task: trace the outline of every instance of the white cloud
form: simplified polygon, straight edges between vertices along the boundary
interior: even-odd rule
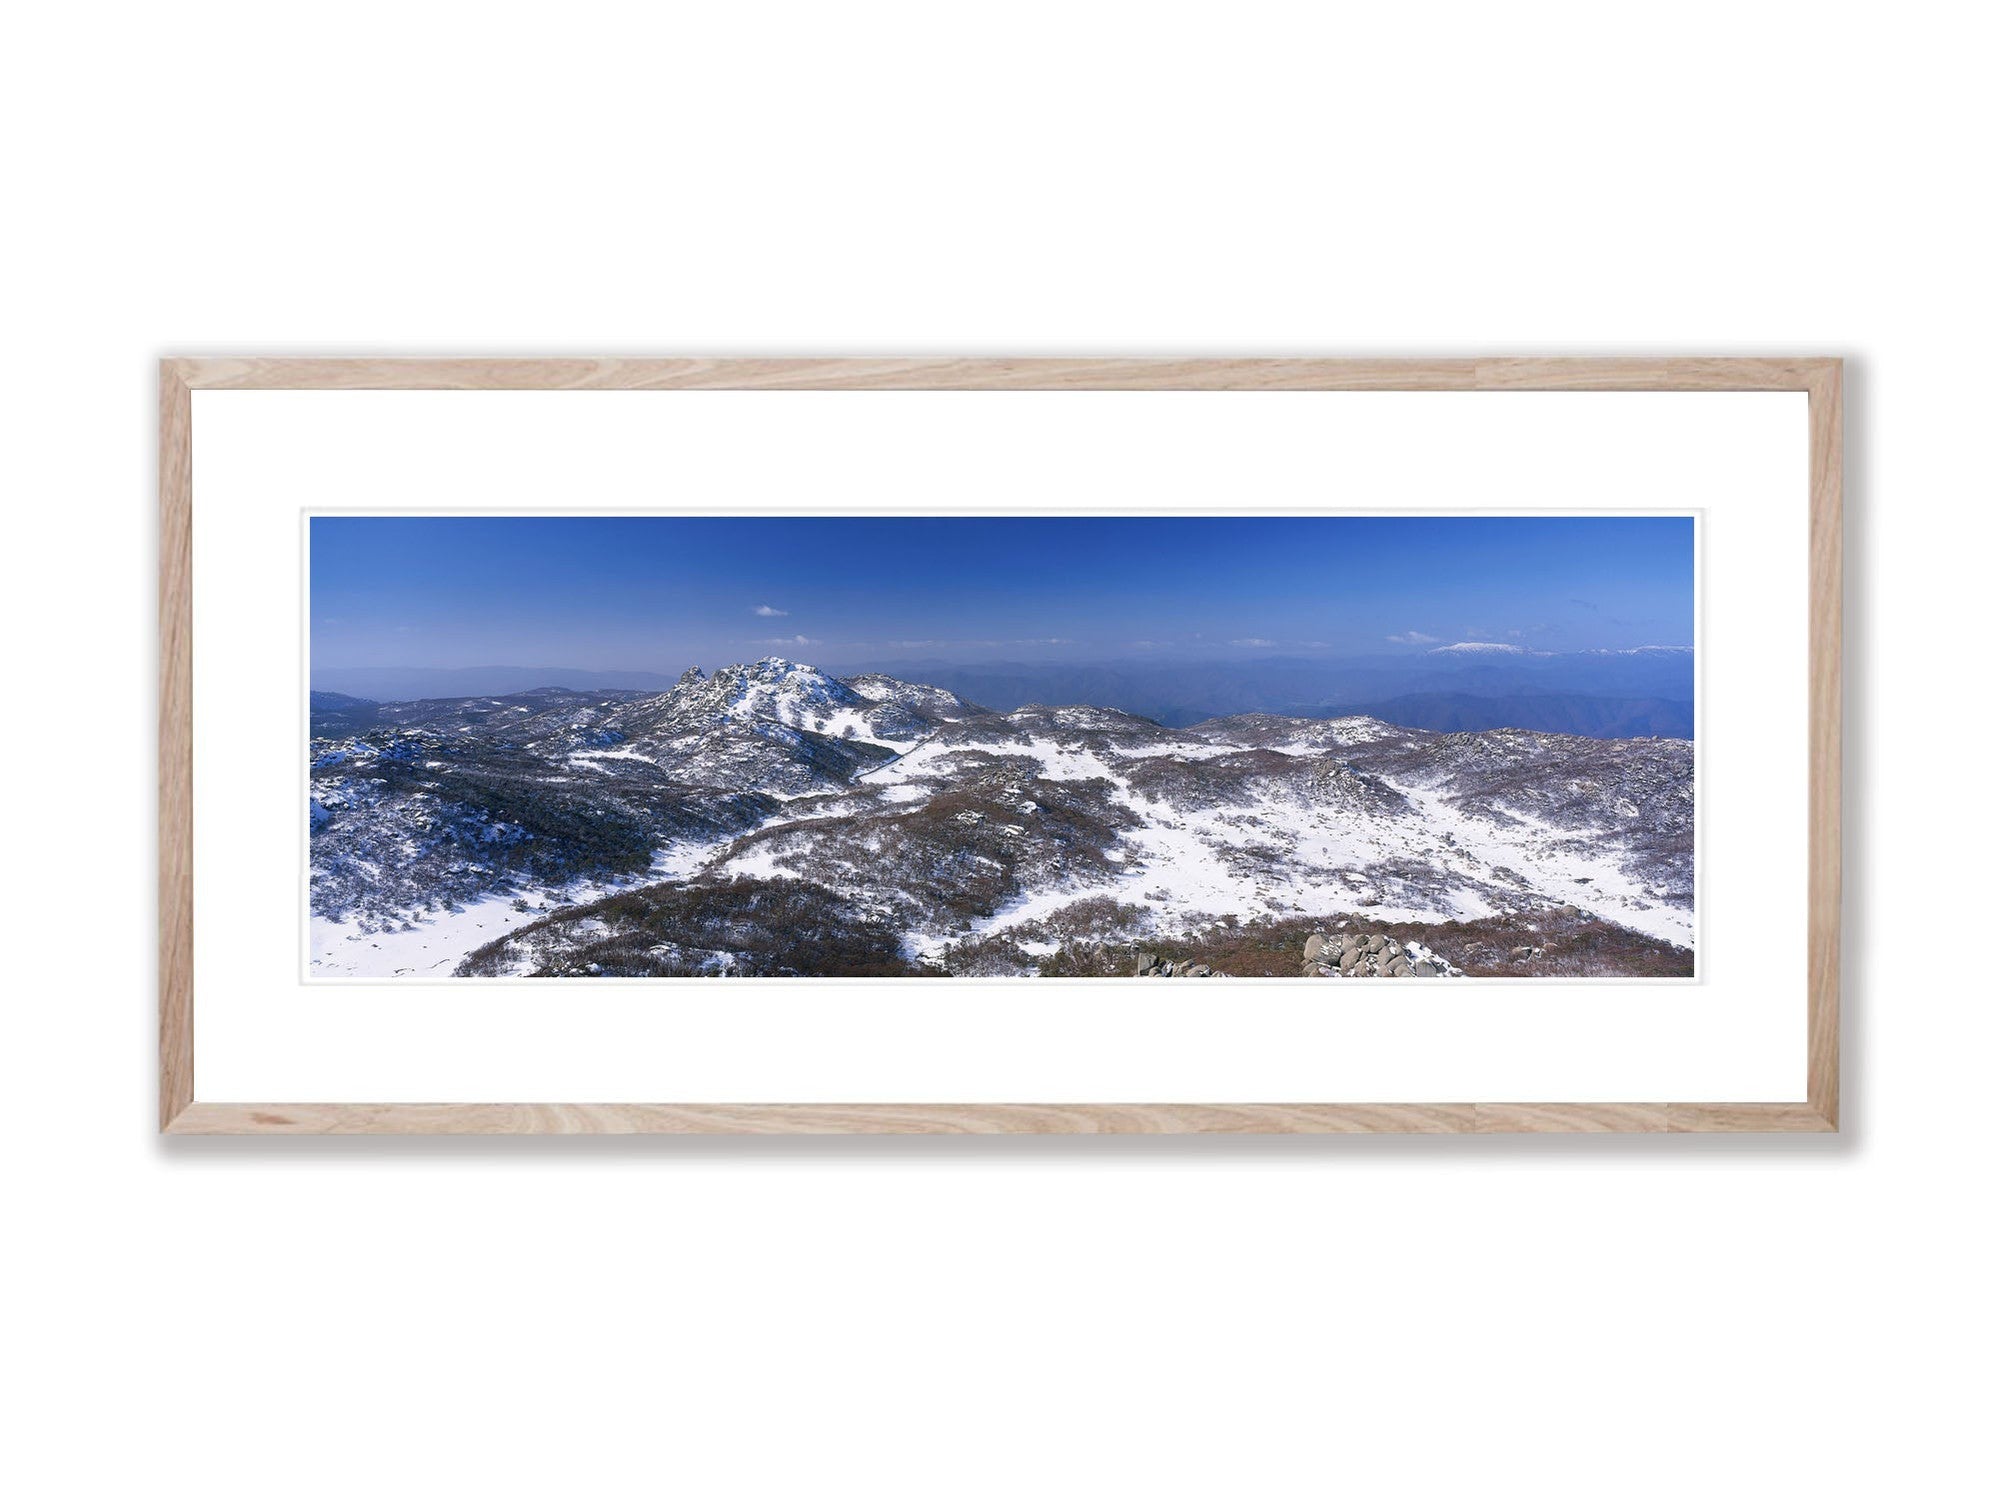
[[[1262,638],[1251,637],[1232,640],[1229,644],[1239,647],[1271,647],[1275,642]]]
[[[767,604],[760,604],[751,611],[756,616],[765,618],[786,617],[789,611],[776,608]]]
[[[1436,643],[1439,638],[1413,629],[1400,634],[1386,637],[1390,643],[1410,645],[1423,645]]]
[[[790,646],[807,646],[820,643],[816,640],[807,638],[801,634],[790,637],[780,637],[761,639],[752,643],[761,645]]]

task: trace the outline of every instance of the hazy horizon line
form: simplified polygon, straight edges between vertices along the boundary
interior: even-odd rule
[[[1628,647],[1577,647],[1558,650],[1524,647],[1508,642],[1468,641],[1418,649],[1329,651],[1301,654],[1299,649],[1251,652],[1216,649],[1153,654],[1082,657],[954,657],[934,655],[901,656],[870,654],[852,658],[806,651],[769,651],[756,655],[706,657],[725,665],[745,665],[767,660],[781,660],[809,666],[862,666],[883,661],[948,666],[957,669],[1014,665],[1048,666],[1166,664],[1185,659],[1259,661],[1411,660],[1460,651],[1537,658],[1571,655],[1631,655],[1652,652],[1690,652],[1697,648],[1690,644],[1652,644]],[[473,659],[449,664],[373,662],[310,663],[308,671],[509,671],[538,670],[676,675],[692,666],[705,667],[705,659],[685,659],[681,666],[542,664]]]

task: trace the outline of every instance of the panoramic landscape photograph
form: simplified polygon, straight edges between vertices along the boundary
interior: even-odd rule
[[[1691,516],[695,517],[334,515],[309,518],[305,975],[328,980],[839,978],[1680,979],[1695,976],[1695,522]]]

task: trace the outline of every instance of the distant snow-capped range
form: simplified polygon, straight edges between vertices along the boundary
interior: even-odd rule
[[[1466,921],[1547,909],[1576,914],[1683,951],[1693,946],[1693,755],[1684,739],[1583,737],[1505,729],[1447,734],[1368,717],[1229,714],[1176,728],[1111,707],[1029,704],[998,712],[946,686],[870,672],[841,677],[772,656],[708,673],[690,668],[665,692],[563,689],[385,704],[316,693],[310,754],[311,971],[328,976],[957,971],[996,945],[1019,955],[1052,952],[1085,926],[1102,942],[1190,931],[1207,924],[1365,911],[1373,921]]]

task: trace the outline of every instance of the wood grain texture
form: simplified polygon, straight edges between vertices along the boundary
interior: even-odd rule
[[[205,1135],[878,1134],[1428,1134],[1449,1135],[1547,1133],[1827,1133],[1834,1126],[1810,1103],[1630,1104],[1102,1104],[1096,1103],[768,1104],[196,1103],[182,1110],[166,1128],[174,1135]]]
[[[207,358],[177,361],[183,378],[196,389],[457,390],[1041,390],[1349,390],[1376,389],[1469,390],[1475,388],[1477,361],[1467,359],[1399,360],[1223,359],[929,359],[915,358],[785,359],[537,359],[515,360],[414,358],[359,359]]]
[[[1816,372],[1809,396],[1810,457],[1809,582],[1809,803],[1806,1097],[1831,1128],[1838,1128],[1840,1102],[1840,910],[1842,886],[1841,816],[1843,525],[1843,366],[1829,360]]]
[[[1476,1106],[1469,1104],[1024,1104],[1016,1103],[466,1104],[195,1104],[169,1126],[175,1134],[717,1134],[1214,1134],[1462,1134],[1474,1131]]]
[[[1668,1130],[1668,1105],[1644,1103],[1484,1103],[1476,1105],[1476,1130],[1481,1133],[1531,1133],[1554,1132],[1609,1133],[1660,1133]]]
[[[1089,359],[796,359],[182,358],[162,361],[160,452],[160,1123],[171,1134],[1080,1133],[1544,1133],[1831,1132],[1839,1127],[1839,1050],[1842,368],[1837,358]],[[1806,1101],[1722,1103],[876,1104],[419,1104],[194,1102],[192,904],[192,390],[1006,390],[1805,391],[1809,408],[1810,706]]]
[[[1839,361],[1820,358],[1513,358],[1476,360],[1475,388],[1485,390],[1560,391],[1811,391]]]
[[[159,948],[159,1110],[163,1129],[187,1108],[193,1098],[192,677],[192,440],[190,389],[170,363],[162,366],[160,389],[159,520],[160,583],[157,605],[160,643],[159,690]]]
[[[1815,358],[1584,358],[1280,359],[866,358],[824,359],[637,358],[572,359],[212,357],[171,361],[179,377],[196,389],[462,390],[669,390],[673,389],[894,390],[1570,390],[1806,390],[1838,361]]]
[[[1668,1105],[1668,1129],[1676,1133],[1836,1133],[1837,1125],[1816,1103],[1808,1102],[1684,1103]]]

